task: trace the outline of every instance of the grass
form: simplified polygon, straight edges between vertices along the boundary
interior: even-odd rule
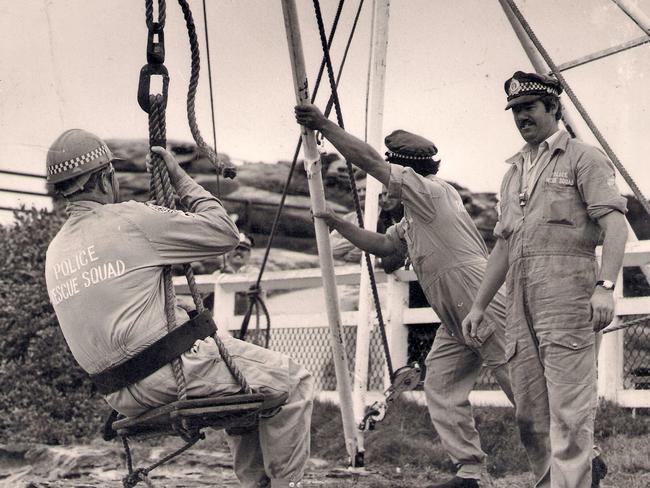
[[[398,400],[380,424],[365,436],[365,465],[374,469],[379,467],[389,476],[398,471],[405,476],[410,472],[419,479],[427,477],[427,473],[444,472],[453,473],[453,467],[432,426],[427,409],[411,402]],[[637,484],[628,481],[638,479],[649,484],[639,484],[638,488],[650,486],[650,415],[647,409],[636,413],[604,402],[598,409],[595,430],[596,443],[601,449],[610,469],[608,480],[604,487],[625,486],[629,488],[636,488]],[[488,455],[487,471],[495,480],[495,486],[503,486],[497,480],[509,481],[509,486],[527,486],[528,461],[520,442],[512,408],[475,408],[474,413],[483,448]],[[340,413],[338,407],[330,403],[315,402],[312,424],[312,456],[324,459],[344,467],[348,461],[343,438]]]

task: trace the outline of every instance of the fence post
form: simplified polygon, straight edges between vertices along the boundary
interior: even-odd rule
[[[387,274],[387,298],[386,328],[388,344],[393,366],[395,370],[402,366],[407,364],[408,356],[408,329],[404,323],[404,310],[409,308],[409,282],[397,279],[394,274]],[[387,388],[390,384],[390,379],[386,373],[385,378],[385,384]]]
[[[617,403],[618,397],[618,391],[623,389],[623,361],[624,345],[623,341],[624,333],[623,329],[614,332],[603,334],[598,355],[598,396],[613,403]],[[617,279],[615,290],[615,299],[617,300],[623,297],[623,274],[621,270]],[[611,326],[614,327],[619,323],[619,317],[615,316]]]
[[[224,275],[219,275],[214,284],[214,295],[213,316],[218,328],[220,334],[228,333],[227,332],[237,328],[234,321],[235,313],[235,292],[227,291],[218,280]]]

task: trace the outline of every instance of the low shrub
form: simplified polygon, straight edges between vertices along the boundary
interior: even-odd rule
[[[102,416],[109,410],[103,400],[95,394],[85,372],[78,367],[67,346],[60,330],[46,291],[44,269],[46,248],[66,218],[62,213],[32,209],[28,210],[17,212],[14,224],[0,227],[0,323],[0,410],[0,442],[19,441],[35,441],[57,444],[95,436],[100,429]]]

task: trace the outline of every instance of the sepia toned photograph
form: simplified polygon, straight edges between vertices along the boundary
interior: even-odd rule
[[[650,488],[650,136],[650,0],[0,0],[0,488],[183,487],[300,488]]]

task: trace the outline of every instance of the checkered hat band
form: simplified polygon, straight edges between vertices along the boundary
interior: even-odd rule
[[[537,82],[522,82],[519,89],[516,94],[510,95],[509,99],[525,95],[530,94],[530,92],[544,92],[552,95],[559,96],[560,94],[559,90],[544,84]]]
[[[411,160],[430,160],[434,157],[430,156],[414,156],[396,152],[388,151],[387,153],[386,151],[386,156],[390,158],[395,158]]]
[[[104,144],[86,153],[71,159],[54,164],[48,167],[47,171],[50,176],[62,173],[81,166],[109,153],[108,147]]]

